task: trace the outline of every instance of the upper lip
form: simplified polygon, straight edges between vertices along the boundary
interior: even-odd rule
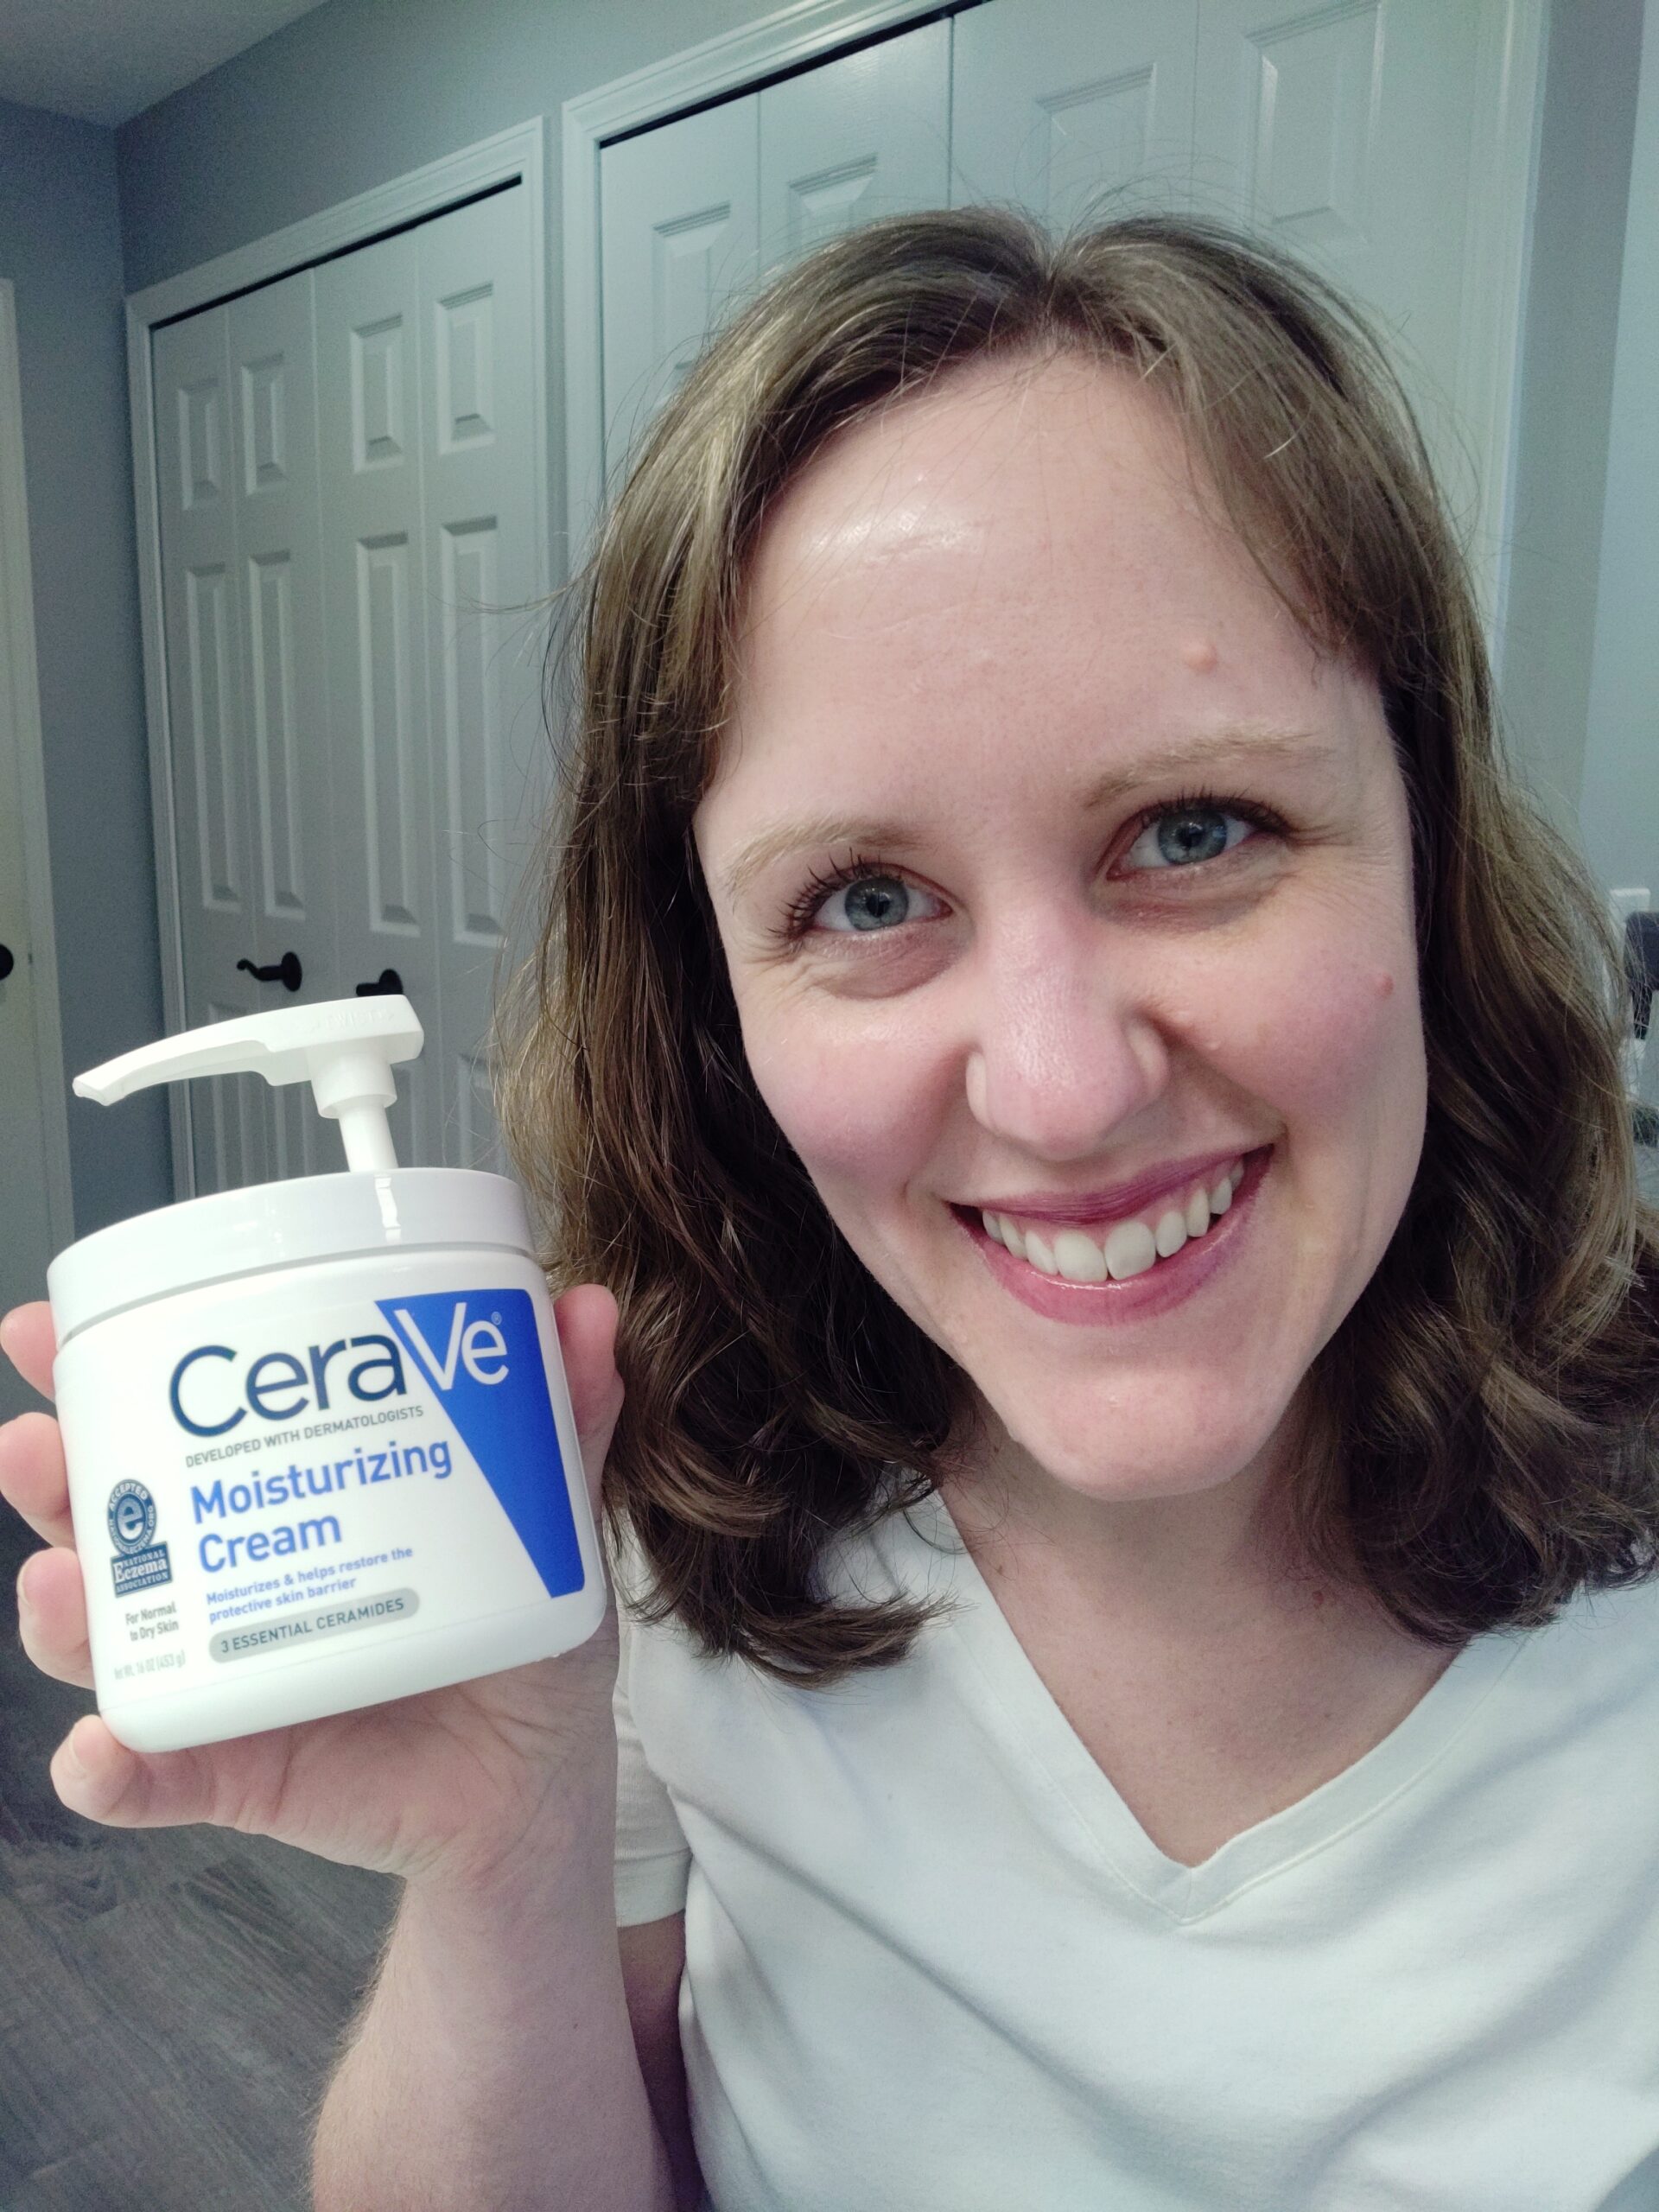
[[[1031,1193],[1016,1197],[979,1198],[961,1202],[977,1210],[1039,1220],[1082,1220],[1128,1217],[1138,1212],[1145,1205],[1245,1155],[1252,1147],[1236,1146],[1230,1149],[1195,1156],[1149,1169],[1138,1177],[1103,1189],[1074,1194]]]

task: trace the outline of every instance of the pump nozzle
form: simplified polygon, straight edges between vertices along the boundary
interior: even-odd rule
[[[392,1064],[416,1057],[424,1044],[422,1024],[407,996],[375,995],[286,1008],[213,1024],[145,1046],[74,1077],[73,1092],[108,1105],[154,1084],[241,1071],[260,1073],[273,1087],[309,1079],[319,1112],[340,1122],[348,1170],[385,1170],[397,1165],[385,1111],[397,1097]]]

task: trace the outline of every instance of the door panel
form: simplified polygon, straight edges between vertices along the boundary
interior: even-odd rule
[[[1191,194],[1198,0],[993,0],[953,18],[951,205],[1014,203],[1061,232],[1093,210],[1101,218],[1151,208],[1184,209]]]
[[[709,331],[734,296],[753,288],[759,266],[759,95],[749,94],[602,149],[601,158],[601,276],[606,483],[613,492],[625,473],[627,453],[671,393],[678,388]]]
[[[263,958],[240,669],[241,648],[227,311],[219,308],[156,331],[153,362],[167,668],[187,1027],[254,1012],[262,1003],[262,988],[238,963]],[[245,1077],[200,1079],[190,1086],[195,1188],[208,1192],[264,1179],[270,1171],[263,1115],[248,1108]]]
[[[828,238],[883,215],[945,206],[948,200],[950,128],[950,22],[942,19],[761,90],[760,99],[760,236],[765,274],[798,259]]]
[[[528,195],[518,188],[480,201],[416,232],[424,389],[433,393],[424,442],[423,493],[429,594],[427,663],[435,777],[436,896],[433,943],[442,1025],[440,1096],[443,1159],[454,1165],[505,1169],[492,1103],[488,1039],[495,969],[506,945],[511,902],[552,792],[541,696],[546,581],[537,571],[531,302],[519,276],[530,255]]]
[[[296,995],[276,981],[257,987],[260,1003],[268,1009],[335,995],[334,870],[327,759],[311,277],[305,271],[233,301],[226,308],[233,450],[233,486],[243,632],[242,702],[261,963],[272,965],[291,950],[300,961],[303,982]],[[277,1179],[332,1171],[343,1159],[338,1134],[318,1116],[305,1086],[271,1086],[236,1077],[265,1119],[268,1174]]]
[[[398,1096],[389,1117],[400,1164],[442,1165],[439,1078],[442,1049],[434,922],[436,887],[425,628],[429,602],[422,495],[421,426],[423,401],[417,233],[410,231],[316,268],[315,281],[321,530],[339,966],[334,996],[394,968],[427,1033],[423,1055],[397,1070]]]
[[[1497,334],[1478,326],[1465,280],[1464,244],[1470,208],[1471,121],[1478,105],[1478,46],[1484,9],[1476,0],[1338,0],[1291,19],[1262,0],[1203,0],[1198,88],[1198,159],[1194,194],[1202,208],[1262,230],[1354,296],[1382,330],[1457,512],[1472,517],[1479,503],[1464,407],[1484,386],[1487,351]]]

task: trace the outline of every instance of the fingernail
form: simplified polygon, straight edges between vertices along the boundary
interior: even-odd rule
[[[28,1572],[29,1562],[26,1562],[19,1571],[16,1585],[16,1602],[20,1615],[26,1611],[32,1615],[35,1610],[24,1585],[24,1578]]]
[[[66,1778],[73,1782],[84,1781],[86,1777],[86,1771],[74,1747],[73,1731],[60,1747],[60,1755],[62,1771]]]

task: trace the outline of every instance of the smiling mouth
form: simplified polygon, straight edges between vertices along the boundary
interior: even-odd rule
[[[1079,1284],[1127,1281],[1160,1268],[1191,1244],[1206,1242],[1213,1224],[1227,1212],[1246,1175],[1273,1150],[1269,1145],[1242,1154],[1233,1161],[1144,1206],[1137,1214],[1120,1220],[1071,1223],[1018,1218],[950,1202],[950,1210],[973,1232],[993,1240],[1035,1274]]]

